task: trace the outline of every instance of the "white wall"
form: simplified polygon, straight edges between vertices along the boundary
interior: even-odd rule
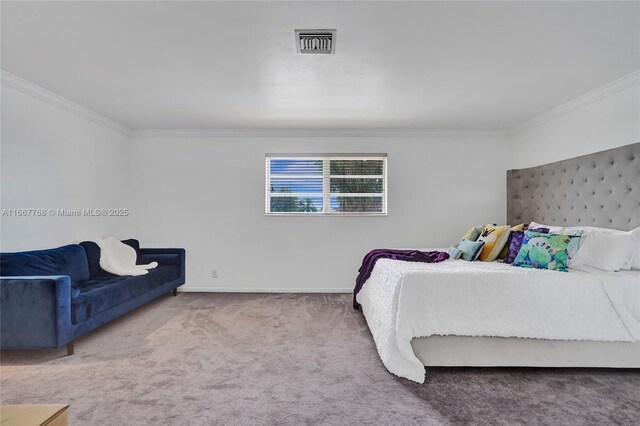
[[[0,208],[5,209],[33,208],[56,209],[113,208],[129,206],[130,145],[127,135],[78,115],[8,84],[3,79],[1,97],[1,139],[0,143],[1,171]],[[14,217],[0,216],[1,244],[2,251],[15,251],[53,247],[104,235],[127,236],[127,217]],[[36,88],[35,93],[74,108],[72,104]]]
[[[0,208],[130,208],[131,217],[1,217],[1,245],[5,251],[51,247],[98,236],[137,237],[146,247],[185,247],[187,251],[187,290],[312,291],[351,290],[362,256],[370,249],[382,247],[446,247],[457,241],[468,226],[505,221],[505,169],[537,165],[640,141],[639,87],[636,83],[579,105],[560,108],[566,113],[552,112],[511,133],[510,137],[456,133],[428,133],[417,135],[294,137],[289,133],[282,137],[254,135],[217,136],[210,132],[139,132],[130,137],[2,82],[1,185]],[[264,213],[264,155],[268,152],[385,152],[389,154],[388,217],[267,217]],[[218,279],[211,278],[211,269],[218,270]]]
[[[582,98],[556,109],[569,111],[563,114],[556,114],[552,111],[520,130],[516,129],[510,136],[511,156],[509,168],[518,168],[535,166],[630,144],[640,142],[640,79],[638,73],[624,80],[626,87],[616,92],[616,83],[587,95]],[[631,80],[632,84],[627,84]]]
[[[507,161],[505,137],[434,136],[422,137],[206,137],[178,136],[133,136],[132,141],[132,221],[143,246],[179,246],[187,249],[187,288],[203,290],[316,291],[351,290],[363,255],[374,247],[446,247],[457,242],[467,227],[505,220],[505,173]],[[388,152],[388,217],[266,217],[264,213],[265,157],[266,152]],[[211,269],[217,269],[219,278],[211,278]]]

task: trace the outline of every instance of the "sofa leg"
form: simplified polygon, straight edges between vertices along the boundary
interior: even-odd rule
[[[173,295],[174,297],[177,296],[177,288],[174,288],[173,291]]]
[[[66,347],[67,349],[67,356],[70,356],[74,354],[74,351],[75,341],[70,341],[72,342],[67,343]]]

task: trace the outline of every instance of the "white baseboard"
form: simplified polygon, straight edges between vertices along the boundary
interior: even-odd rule
[[[186,286],[178,286],[178,292],[213,292],[236,293],[352,293],[353,289],[351,288],[258,288],[236,287],[231,288],[227,287],[208,287]]]

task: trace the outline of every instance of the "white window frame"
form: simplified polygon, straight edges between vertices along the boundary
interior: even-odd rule
[[[265,215],[270,216],[311,216],[315,217],[326,216],[387,216],[387,201],[388,197],[387,190],[388,177],[387,170],[387,153],[337,153],[333,154],[285,153],[266,153],[265,158]],[[317,197],[321,194],[315,193],[271,194],[270,189],[270,178],[287,177],[291,179],[292,175],[270,175],[270,160],[293,160],[300,159],[323,160],[323,190],[322,195],[323,207],[321,212],[270,212],[270,201],[272,196],[281,197],[291,196],[304,197]],[[383,160],[383,175],[330,175],[330,164],[330,160]],[[371,194],[359,193],[330,193],[330,178],[368,178],[383,179],[383,192]],[[337,197],[343,196],[354,197],[382,197],[382,212],[331,212],[330,201],[332,196]],[[318,178],[318,176],[302,176],[296,178]]]

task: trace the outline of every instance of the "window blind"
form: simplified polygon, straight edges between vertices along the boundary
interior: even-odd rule
[[[266,154],[266,203],[265,210],[267,215],[387,215],[387,154]]]

